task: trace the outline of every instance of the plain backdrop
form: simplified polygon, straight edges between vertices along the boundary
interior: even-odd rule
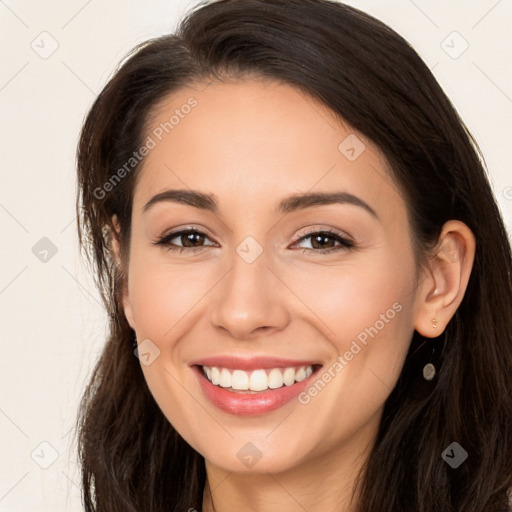
[[[0,0],[0,172],[0,349],[0,512],[31,511],[54,512],[82,511],[78,467],[72,433],[80,396],[106,336],[106,318],[92,280],[78,252],[74,209],[75,193],[75,151],[79,130],[86,112],[121,58],[138,42],[174,30],[178,19],[196,1],[184,0],[158,0],[125,2],[109,0],[36,1]],[[486,158],[492,184],[509,231],[512,225],[512,63],[512,0],[353,0],[348,3],[377,16],[403,35],[424,58],[476,138]]]

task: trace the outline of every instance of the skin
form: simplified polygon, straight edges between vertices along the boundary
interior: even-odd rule
[[[203,506],[204,511],[357,511],[357,489],[353,492],[354,478],[372,448],[385,402],[397,380],[415,328],[428,338],[440,335],[462,300],[474,258],[474,238],[467,226],[455,220],[445,224],[437,247],[429,256],[429,271],[419,267],[414,256],[406,203],[382,155],[371,142],[335,117],[326,107],[290,86],[255,78],[180,89],[169,96],[154,110],[148,134],[193,95],[199,104],[147,154],[134,191],[129,263],[122,259],[115,244],[115,256],[124,262],[127,277],[123,302],[125,314],[140,343],[148,338],[161,352],[149,366],[141,365],[150,390],[162,411],[185,440],[205,458],[208,479]],[[226,354],[245,356],[264,355],[322,361],[323,371],[350,348],[352,341],[398,302],[400,310],[307,405],[293,400],[276,411],[257,417],[237,417],[217,409],[203,394],[188,364],[202,357]],[[293,193],[346,191],[367,202],[377,216],[354,204],[321,205],[285,214],[274,212],[279,201]],[[168,201],[158,202],[144,212],[144,205],[157,194],[168,189],[191,189],[215,195],[219,205],[218,213]],[[173,252],[153,243],[168,232],[196,228],[207,233],[200,251]],[[354,241],[357,245],[324,254],[307,233],[330,230]],[[366,149],[352,162],[337,147],[347,136],[356,134]],[[249,264],[235,250],[248,235],[254,238],[264,251]],[[236,454],[249,441],[263,454],[255,465],[247,468]],[[336,238],[328,238],[326,247],[340,246]],[[171,243],[183,245],[183,237],[176,236]]]

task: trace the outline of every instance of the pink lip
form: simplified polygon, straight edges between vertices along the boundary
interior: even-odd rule
[[[233,370],[238,369],[249,371],[260,369],[281,368],[320,365],[321,361],[314,361],[294,360],[272,357],[262,357],[242,358],[230,355],[218,356],[204,358],[190,363],[190,366],[198,365],[199,366],[214,366]]]
[[[307,387],[311,384],[313,378],[317,378],[318,371],[314,371],[310,376],[290,386],[285,385],[277,389],[270,389],[266,391],[255,393],[234,392],[213,384],[208,380],[200,366],[191,366],[192,369],[197,376],[200,387],[207,398],[217,407],[223,411],[233,415],[242,416],[256,416],[272,412],[289,402],[303,391]],[[295,366],[294,361],[287,361],[286,366]],[[238,369],[243,369],[239,365]],[[297,366],[305,365],[302,363]],[[210,364],[204,364],[206,367]],[[261,365],[256,368],[262,368]]]

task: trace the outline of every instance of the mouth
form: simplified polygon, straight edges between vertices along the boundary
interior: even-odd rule
[[[231,369],[214,366],[201,366],[203,373],[206,377],[213,385],[221,387],[229,391],[241,393],[255,393],[262,392],[272,389],[278,389],[284,386],[290,386],[302,381],[310,376],[319,369],[319,365],[306,365],[296,367],[257,369],[250,372],[239,369]]]
[[[199,384],[205,396],[216,406],[225,412],[236,415],[261,415],[274,411],[289,402],[306,388],[322,367],[321,363],[278,366],[264,368],[244,369],[237,367],[231,367],[200,364],[190,366],[199,380]]]

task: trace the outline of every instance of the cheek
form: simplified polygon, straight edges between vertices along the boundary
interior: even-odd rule
[[[294,290],[300,297],[308,298],[304,302],[314,314],[316,325],[331,345],[332,362],[338,361],[330,373],[336,376],[343,374],[343,389],[350,388],[362,396],[374,396],[381,387],[384,394],[388,394],[399,376],[413,333],[414,274],[414,262],[405,255],[394,257],[381,258],[380,262],[347,264],[342,268],[318,267],[302,273],[300,279],[296,276]],[[286,280],[293,278],[289,270]]]
[[[316,425],[332,425],[332,430],[327,434],[319,427],[309,425],[311,434],[323,439],[322,444],[326,447],[344,437],[354,435],[362,425],[369,424],[371,418],[380,413],[385,402],[398,380],[413,333],[413,296],[410,285],[414,277],[413,265],[395,264],[391,260],[379,270],[374,266],[346,268],[336,276],[327,276],[324,269],[310,275],[302,283],[298,294],[313,290],[309,304],[321,320],[322,329],[332,348],[332,359],[319,376],[299,398],[308,410],[308,415],[317,419]]]
[[[318,325],[323,325],[322,330],[331,341],[342,349],[347,341],[358,338],[364,342],[365,334],[369,336],[367,329],[373,332],[375,327],[381,334],[399,328],[404,322],[410,326],[413,322],[409,315],[404,313],[413,302],[414,296],[413,284],[414,274],[413,261],[404,256],[391,257],[379,255],[378,261],[370,261],[370,258],[352,261],[338,266],[309,265],[308,267],[282,269],[284,281],[293,283],[293,290],[306,306],[318,318]]]
[[[130,301],[137,330],[147,337],[158,339],[169,339],[170,333],[192,311],[196,309],[202,298],[215,286],[217,273],[209,264],[189,265],[173,265],[162,263],[162,258],[152,259],[142,254],[138,255],[134,251],[134,256],[130,263],[129,286]]]

